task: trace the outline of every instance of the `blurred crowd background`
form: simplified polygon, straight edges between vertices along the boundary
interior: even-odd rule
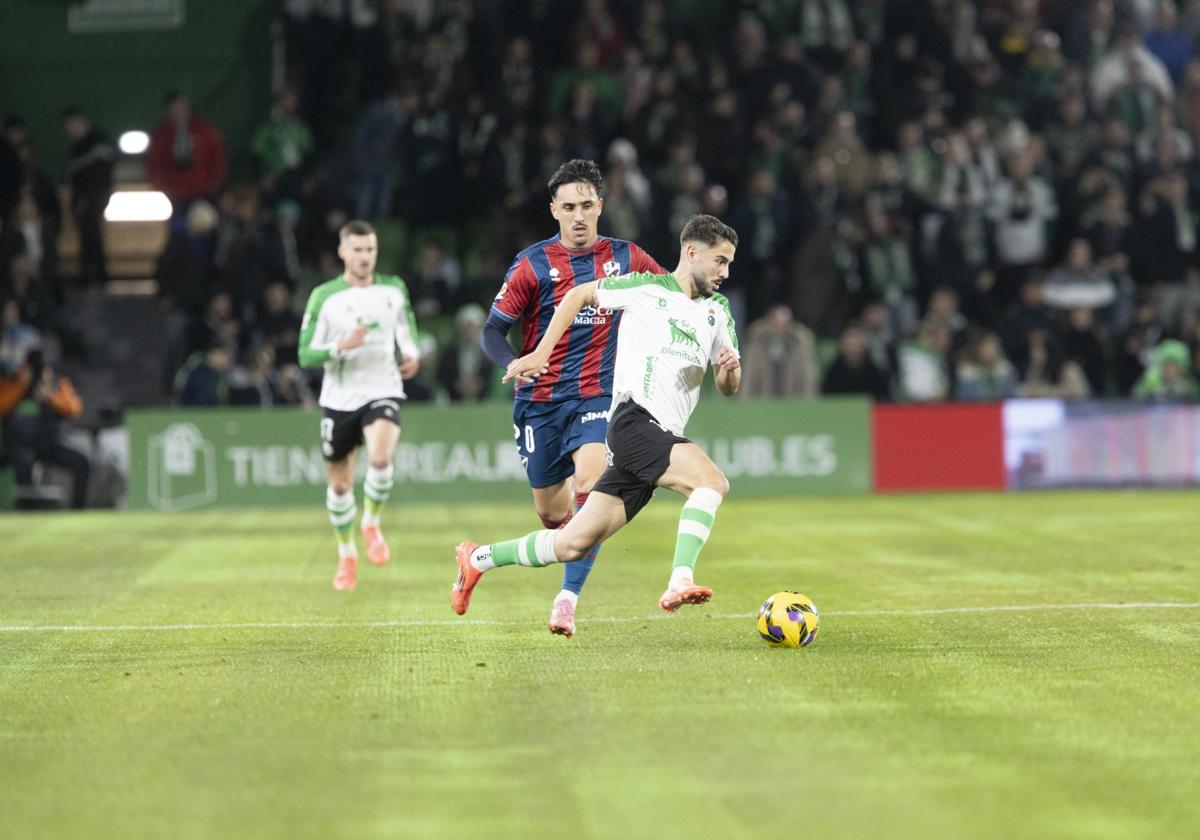
[[[545,182],[569,157],[595,158],[607,176],[601,233],[636,241],[664,265],[674,265],[678,229],[693,212],[713,213],[737,228],[741,240],[728,291],[741,333],[747,397],[862,393],[893,401],[978,400],[1036,396],[1196,400],[1200,348],[1200,271],[1197,145],[1200,141],[1200,3],[1195,0],[742,0],[738,2],[423,0],[289,0],[274,5],[285,53],[271,107],[243,149],[227,149],[222,132],[186,90],[163,90],[162,118],[144,155],[146,178],[171,199],[174,211],[154,273],[161,338],[155,400],[194,406],[311,404],[320,373],[295,367],[302,304],[313,285],[338,274],[337,230],[348,218],[370,218],[381,232],[381,271],[401,274],[411,287],[422,332],[423,369],[409,392],[414,400],[507,399],[476,342],[487,309],[516,251],[554,234]],[[117,155],[105,116],[81,102],[62,102],[62,136],[33,136],[21,114],[6,115],[0,140],[0,298],[3,302],[2,407],[57,388],[52,365],[88,366],[89,332],[62,314],[65,299],[108,282],[103,221]],[[76,230],[78,270],[62,272],[57,249],[64,224]],[[46,171],[37,152],[58,143],[68,146],[66,171]]]

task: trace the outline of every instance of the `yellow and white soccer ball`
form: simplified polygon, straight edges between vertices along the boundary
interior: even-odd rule
[[[760,634],[769,646],[796,648],[810,645],[815,639],[819,629],[819,615],[816,605],[805,595],[791,591],[782,591],[774,594],[763,603],[758,614],[757,626]]]

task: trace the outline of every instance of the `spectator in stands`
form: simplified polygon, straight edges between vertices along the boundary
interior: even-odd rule
[[[446,392],[452,402],[477,402],[486,398],[492,374],[491,364],[480,348],[479,337],[485,318],[483,308],[476,304],[467,304],[459,309],[455,316],[456,335],[455,340],[442,354],[437,366],[437,381]]]
[[[1067,359],[1077,364],[1085,374],[1091,392],[1101,396],[1106,390],[1108,376],[1106,363],[1107,355],[1108,337],[1098,324],[1095,311],[1085,307],[1077,307],[1066,312],[1066,323],[1061,332],[1062,349]]]
[[[1016,395],[1023,398],[1044,398],[1077,399],[1088,397],[1089,392],[1087,380],[1081,368],[1074,362],[1064,357],[1061,349],[1053,337],[1041,330],[1034,330],[1028,335],[1026,344],[1027,356],[1023,363],[1020,382],[1017,387]]]
[[[1187,346],[1179,341],[1171,339],[1162,342],[1155,348],[1150,366],[1132,390],[1134,398],[1161,401],[1194,401],[1200,398],[1200,386],[1191,374],[1190,356]]]
[[[26,244],[25,250],[35,263],[34,272],[47,287],[56,305],[62,300],[58,274],[58,242],[62,227],[62,211],[56,181],[51,178],[40,164],[36,148],[28,135],[27,127],[22,117],[14,116],[4,120],[4,136],[16,152],[21,169],[21,197],[18,202],[16,218],[9,220],[21,228]],[[28,221],[36,217],[36,230],[32,230]],[[23,201],[32,200],[33,207],[21,206]],[[4,277],[0,271],[0,282]]]
[[[251,139],[250,147],[268,183],[265,192],[279,197],[297,198],[300,192],[300,180],[305,160],[313,152],[314,142],[311,130],[299,115],[298,98],[294,89],[287,87],[277,94],[270,118],[258,127]]]
[[[996,305],[1005,306],[1015,298],[1022,284],[1046,258],[1049,242],[1047,226],[1057,217],[1058,211],[1055,195],[1046,182],[1035,174],[1031,150],[1028,146],[1008,157],[1008,174],[999,181],[992,193],[989,214],[995,226],[995,244],[998,263],[997,282],[991,297]]]
[[[947,357],[949,345],[949,336],[945,327],[932,321],[922,321],[917,327],[913,338],[900,347],[898,360],[899,370],[898,391],[900,399],[907,401],[924,402],[946,400],[951,394]]]
[[[79,108],[72,106],[63,111],[64,130],[71,143],[67,171],[71,191],[70,206],[80,237],[80,280],[86,284],[103,285],[109,280],[103,234],[104,214],[113,190],[113,177],[116,149],[110,139],[95,127]]]
[[[271,380],[272,365],[274,358],[273,353],[269,345],[256,346],[246,346],[239,355],[237,362],[229,369],[227,377],[228,405],[254,407],[266,409],[271,407],[277,402]]]
[[[275,364],[281,367],[298,364],[298,339],[301,326],[301,317],[293,310],[288,287],[283,282],[273,282],[264,290],[261,312],[253,326],[255,344],[259,346],[268,346],[272,349]]]
[[[192,112],[189,95],[174,89],[165,96],[165,116],[152,135],[147,154],[147,172],[151,183],[171,200],[177,215],[185,213],[189,204],[197,199],[214,197],[227,175],[227,161],[223,138],[216,126]]]
[[[170,393],[171,385],[180,366],[192,350],[214,278],[214,268],[211,236],[217,224],[217,212],[207,201],[196,201],[189,207],[186,215],[172,220],[167,244],[157,263],[155,274],[161,307],[164,311],[163,327],[165,340],[162,384],[166,393]]]
[[[1076,238],[1069,243],[1066,261],[1047,275],[1044,290],[1045,303],[1052,308],[1062,310],[1080,307],[1093,310],[1103,309],[1113,306],[1117,299],[1117,288],[1110,275],[1093,263],[1090,243],[1086,239]]]
[[[18,486],[33,487],[35,464],[57,465],[70,472],[72,477],[71,507],[78,509],[86,507],[90,462],[84,454],[66,444],[67,421],[77,418],[82,411],[82,401],[69,379],[57,375],[45,361],[41,350],[34,349],[28,353],[24,362],[15,373],[0,379],[0,421],[3,425],[2,437],[7,459],[14,464]]]
[[[227,374],[230,364],[230,351],[227,343],[219,338],[213,338],[203,354],[196,353],[180,373],[178,380],[181,384],[178,401],[181,406],[209,408],[228,404],[229,389]]]
[[[1021,358],[1024,354],[1024,342],[1031,332],[1038,330],[1054,335],[1058,332],[1057,319],[1045,302],[1043,278],[1035,274],[1022,285],[1019,299],[1006,309],[998,325],[998,330],[1006,355],[1013,358]]]
[[[1158,207],[1146,220],[1144,226],[1145,245],[1142,274],[1143,282],[1154,286],[1159,297],[1160,315],[1166,325],[1171,327],[1188,294],[1189,272],[1200,253],[1200,230],[1196,213],[1189,205],[1187,179],[1182,171],[1177,170],[1165,176],[1158,190]]]
[[[852,322],[842,329],[838,342],[838,353],[825,375],[821,389],[823,395],[867,395],[879,403],[890,400],[890,386],[888,374],[874,364],[867,353],[865,338],[859,325]]]
[[[1174,0],[1156,0],[1153,27],[1145,34],[1144,43],[1147,50],[1163,64],[1173,82],[1177,84],[1182,81],[1187,66],[1192,58],[1194,47],[1194,33],[1188,33],[1180,24],[1178,12]]]
[[[956,380],[956,398],[962,400],[1002,400],[1015,396],[1017,385],[1017,373],[1015,368],[1004,355],[1000,340],[994,332],[984,331],[977,334],[968,344],[958,360]]]
[[[764,317],[750,324],[746,331],[746,339],[742,348],[744,372],[740,395],[745,398],[764,397],[813,397],[819,393],[820,375],[816,357],[814,334],[809,328],[795,320],[791,308],[782,304],[772,307]]]
[[[410,114],[415,110],[416,94],[409,88],[404,91],[394,90],[383,99],[366,107],[355,124],[351,149],[356,176],[356,191],[355,208],[356,218],[371,220],[386,218],[391,215],[397,184],[399,150],[401,137]]]

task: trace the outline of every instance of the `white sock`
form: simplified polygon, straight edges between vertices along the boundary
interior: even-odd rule
[[[668,587],[669,590],[675,590],[694,585],[693,575],[693,571],[690,567],[684,566],[679,566],[672,570]]]
[[[576,593],[569,590],[563,589],[557,595],[554,600],[568,600],[573,607],[577,606],[579,595]]]
[[[492,555],[492,548],[491,544],[481,545],[474,549],[469,559],[470,564],[479,572],[485,572],[496,567]]]

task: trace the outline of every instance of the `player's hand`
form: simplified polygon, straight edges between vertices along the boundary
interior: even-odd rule
[[[357,348],[364,344],[368,329],[366,325],[359,324],[348,334],[339,339],[336,346],[339,351],[345,351]]]
[[[404,358],[399,367],[399,371],[403,380],[411,379],[416,376],[420,368],[420,360],[416,357],[411,358]]]
[[[740,369],[740,359],[736,352],[732,350],[729,346],[723,346],[720,351],[717,358],[716,363],[718,370],[730,373]]]
[[[529,382],[548,371],[548,359],[535,352],[523,357],[514,359],[508,366],[501,383],[506,383],[514,379],[518,379],[522,382]]]

